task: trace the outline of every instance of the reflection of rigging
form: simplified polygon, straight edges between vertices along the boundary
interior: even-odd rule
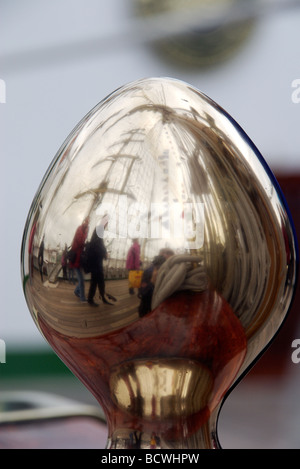
[[[116,195],[125,195],[131,199],[135,199],[134,195],[130,190],[126,191],[126,187],[134,164],[136,161],[140,161],[140,157],[129,153],[124,153],[123,150],[126,145],[134,140],[129,138],[122,142],[122,148],[117,153],[107,156],[93,166],[92,169],[97,168],[105,163],[111,162],[98,187],[81,192],[75,195],[73,203],[81,198],[89,194],[93,195],[90,207],[85,216],[91,216],[92,212],[96,210],[103,201],[104,197],[109,194]],[[130,161],[125,173],[125,176],[120,189],[114,187],[110,187],[109,184],[112,180],[115,166],[119,164],[122,159],[125,159]],[[143,142],[143,139],[137,139],[133,141],[140,143]]]
[[[137,163],[141,162],[144,149],[145,133],[139,128],[123,133],[121,140],[113,143],[107,150],[111,150],[118,146],[117,152],[109,154],[104,157],[92,166],[91,170],[95,172],[96,178],[98,173],[101,177],[100,183],[95,187],[91,189],[82,191],[74,195],[72,203],[68,208],[82,198],[90,196],[91,200],[84,216],[90,217],[97,226],[97,217],[105,215],[100,210],[110,206],[114,215],[119,209],[118,204],[121,196],[124,196],[129,204],[133,202],[139,201],[140,194],[136,189],[136,180],[141,180]],[[125,262],[128,240],[127,235],[121,240],[119,231],[115,236],[119,236],[117,244],[112,236],[104,236],[105,246],[110,248],[110,254],[108,262],[109,266],[121,259]],[[128,215],[125,213],[118,213],[119,219],[119,223],[116,229],[122,231],[121,226],[123,219]],[[119,268],[125,267],[120,265]]]
[[[83,217],[89,217],[92,225],[97,225],[97,219],[107,214],[117,218],[117,222],[112,223],[104,235],[106,247],[109,247],[109,264],[113,264],[113,259],[125,260],[130,238],[140,238],[141,246],[141,254],[144,259],[151,259],[162,246],[158,246],[157,241],[151,238],[152,221],[151,202],[162,204],[162,213],[158,214],[157,224],[165,231],[169,229],[170,214],[169,210],[172,204],[188,202],[184,172],[188,170],[187,162],[192,158],[197,159],[197,136],[201,132],[203,116],[199,115],[195,116],[195,111],[192,105],[188,108],[172,108],[164,103],[168,100],[163,87],[159,92],[161,105],[153,104],[151,97],[145,105],[137,105],[125,116],[115,114],[115,122],[104,129],[103,137],[114,133],[115,125],[123,125],[124,119],[134,115],[137,119],[139,114],[149,114],[145,128],[136,127],[129,129],[124,128],[120,138],[116,140],[112,139],[109,145],[105,146],[102,155],[100,145],[98,159],[90,169],[95,185],[88,189],[83,188],[75,195],[67,210],[81,199],[86,198],[86,206]],[[146,236],[139,236],[141,228],[146,226]],[[121,208],[120,200],[123,196],[126,201],[126,206]],[[197,123],[197,128],[189,125],[191,120]],[[178,168],[181,164],[181,175],[178,180]],[[146,209],[146,213],[141,213],[141,208]],[[185,163],[182,168],[182,154]],[[135,237],[132,232],[138,233]]]

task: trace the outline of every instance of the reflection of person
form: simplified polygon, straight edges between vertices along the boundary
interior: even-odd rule
[[[38,257],[38,262],[41,279],[42,283],[43,281],[43,272],[44,254],[44,235],[43,237],[39,248]]]
[[[33,267],[33,244],[35,233],[37,226],[37,222],[35,221],[31,229],[28,246],[29,264],[29,273],[30,283],[32,283]]]
[[[139,312],[139,316],[142,317],[151,311],[151,302],[156,279],[158,271],[160,267],[165,261],[167,259],[175,253],[170,249],[161,249],[158,256],[155,257],[152,263],[144,272],[142,277],[141,284],[138,295],[140,299]]]
[[[133,242],[128,252],[127,257],[126,264],[126,268],[129,272],[133,270],[139,270],[140,268],[140,246],[138,242],[138,239],[133,239]],[[133,286],[132,286],[129,281],[129,292],[130,294],[134,294],[134,290]]]
[[[166,260],[170,257],[174,255],[175,254],[173,250],[169,248],[163,248],[159,251],[159,255],[163,256]]]
[[[158,444],[159,444],[159,437],[156,436],[155,432],[152,432],[151,436],[150,445],[150,449],[156,449]]]
[[[67,245],[65,245],[65,248],[62,255],[61,262],[62,267],[63,271],[63,279],[66,280],[67,280],[67,261],[68,263],[67,254]]]
[[[91,240],[89,244],[89,266],[91,274],[91,281],[88,296],[88,303],[93,306],[98,306],[98,304],[94,302],[94,298],[96,291],[98,285],[100,296],[103,302],[107,304],[111,304],[106,300],[105,295],[105,286],[103,266],[103,259],[107,259],[107,252],[102,238],[98,236],[96,228],[92,236]]]
[[[132,449],[138,449],[141,447],[142,433],[140,432],[134,431],[135,432],[131,432],[129,436],[130,436],[130,440],[129,447]]]
[[[78,279],[78,284],[74,290],[74,294],[79,297],[82,302],[86,301],[85,295],[83,274],[81,269],[80,262],[81,255],[84,247],[88,231],[89,220],[87,217],[83,222],[77,229],[73,240],[71,249],[74,253],[74,259],[70,263],[70,269],[74,268]]]
[[[74,274],[74,267],[72,261],[72,256],[70,256],[71,250],[70,251],[68,247],[67,254],[67,264],[68,276],[69,282],[73,284],[74,285],[76,284],[76,280]],[[74,262],[74,259],[73,260]]]
[[[70,266],[70,262],[68,266],[69,276],[69,282],[75,285],[76,283],[74,275],[74,268]]]

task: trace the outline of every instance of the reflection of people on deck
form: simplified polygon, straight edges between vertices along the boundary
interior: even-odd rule
[[[74,290],[74,294],[79,297],[82,302],[86,301],[85,295],[84,284],[84,279],[83,274],[80,263],[81,254],[82,254],[87,236],[88,230],[89,220],[90,219],[86,218],[81,225],[77,228],[72,244],[71,250],[75,252],[75,259],[72,263],[70,260],[70,268],[75,270],[78,280],[78,284]]]
[[[67,273],[67,265],[68,261],[67,256],[67,245],[65,245],[65,248],[62,255],[61,262],[62,267],[63,271],[63,279],[66,280],[67,280],[68,276]]]
[[[160,443],[160,438],[154,433],[156,432],[152,432],[150,442],[150,449],[156,449]]]
[[[138,239],[133,239],[133,242],[128,252],[127,257],[126,264],[126,268],[129,272],[133,270],[139,270],[141,265],[140,258],[140,246],[138,242]],[[134,287],[129,283],[129,292],[130,294],[134,294]]]
[[[38,257],[38,262],[41,279],[42,283],[43,281],[43,273],[44,255],[44,235],[43,237],[39,248]]]
[[[111,304],[106,300],[105,295],[105,286],[103,266],[103,260],[107,258],[107,251],[103,242],[103,238],[98,235],[97,229],[95,229],[92,236],[91,240],[89,244],[89,264],[91,275],[91,281],[88,296],[88,303],[93,306],[98,306],[98,304],[94,302],[94,298],[96,290],[98,286],[100,296],[103,302],[107,304]],[[108,222],[106,221],[103,227],[104,229]]]
[[[139,316],[142,317],[151,311],[151,303],[156,279],[158,271],[160,267],[165,261],[175,253],[170,249],[161,249],[158,256],[155,257],[151,265],[144,271],[141,282],[141,286],[138,295],[140,299],[139,312]]]
[[[76,283],[76,282],[74,274],[74,268],[72,263],[70,259],[69,258],[70,252],[68,249],[67,256],[67,263],[68,275],[69,283],[72,283],[74,286]]]
[[[129,447],[132,449],[139,449],[141,446],[142,433],[140,432],[134,431],[135,432],[130,433],[130,440]]]
[[[33,245],[35,233],[37,227],[37,223],[35,222],[32,227],[31,229],[28,246],[29,264],[29,273],[30,283],[32,282],[33,268]]]

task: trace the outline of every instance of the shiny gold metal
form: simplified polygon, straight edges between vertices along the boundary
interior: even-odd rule
[[[256,148],[236,122],[211,99],[184,82],[165,78],[152,78],[137,81],[120,88],[101,102],[79,123],[57,153],[34,198],[25,227],[22,248],[22,274],[25,297],[36,325],[57,354],[96,397],[103,409],[108,423],[108,448],[203,448],[219,447],[217,435],[217,416],[224,398],[267,346],[282,324],[291,303],[296,279],[296,241],[289,213],[277,182]],[[79,277],[73,279],[74,270]]]
[[[115,398],[118,406],[126,411],[130,408],[130,414],[147,419],[166,419],[191,415],[202,410],[206,405],[213,386],[212,374],[206,368],[196,361],[173,358],[169,359],[158,358],[150,361],[140,359],[133,362],[119,364],[112,372],[110,380],[110,386],[112,394]]]

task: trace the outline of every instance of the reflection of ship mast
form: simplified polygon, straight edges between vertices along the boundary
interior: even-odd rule
[[[98,187],[82,192],[74,196],[75,201],[89,194],[93,195],[90,207],[85,216],[90,216],[94,209],[98,207],[103,201],[104,196],[108,194],[125,195],[131,199],[136,199],[133,193],[125,190],[133,166],[136,161],[140,161],[140,157],[129,153],[125,153],[124,150],[125,146],[130,142],[137,142],[141,143],[144,139],[134,139],[129,137],[113,145],[121,143],[121,147],[117,153],[106,156],[105,158],[95,164],[92,168],[92,170],[101,165],[110,161],[111,163]],[[124,180],[120,189],[111,187],[109,187],[110,178],[113,174],[116,165],[122,158],[129,160],[131,160],[129,166],[127,167]],[[137,133],[142,132],[138,128],[127,133],[136,135]]]
[[[167,210],[170,202],[179,201],[186,198],[183,192],[184,184],[180,188],[176,186],[170,192],[170,187],[175,179],[169,170],[176,171],[176,166],[180,161],[180,155],[184,154],[187,161],[195,150],[194,146],[195,142],[193,133],[186,124],[190,119],[185,108],[185,113],[179,116],[174,109],[164,105],[157,106],[150,103],[149,104],[135,107],[130,113],[151,113],[160,115],[160,118],[150,121],[153,126],[151,130],[138,128],[128,129],[108,149],[107,154],[97,161],[91,169],[95,172],[95,176],[100,173],[102,178],[94,188],[76,194],[73,200],[73,204],[82,197],[91,196],[91,201],[84,216],[91,216],[102,204],[114,207],[119,217],[119,228],[122,232],[121,224],[131,223],[132,228],[136,222],[137,234],[141,214],[136,211],[136,216],[132,213],[135,209],[134,205],[127,214],[118,212],[120,196],[125,196],[129,204],[128,210],[132,202],[136,202],[147,207],[149,215],[151,201],[164,202]],[[162,143],[161,133],[163,129],[168,147],[170,151],[158,155],[158,142]],[[126,249],[127,241],[125,238],[123,243],[119,238],[117,246],[111,237],[110,244],[120,250]],[[160,168],[159,173],[162,177],[154,179],[156,169]],[[146,239],[142,241],[142,252],[146,247]],[[141,161],[145,163],[140,167],[135,164]],[[130,214],[131,220],[121,219]],[[176,124],[180,126],[181,132],[177,131]],[[105,165],[105,171],[101,171],[101,165]],[[126,231],[128,235],[123,238],[132,237],[130,233]],[[108,129],[112,132],[115,123]],[[124,116],[117,120],[119,124]],[[193,115],[192,108],[189,113]],[[172,200],[169,199],[172,194]],[[152,197],[148,197],[152,193]]]

